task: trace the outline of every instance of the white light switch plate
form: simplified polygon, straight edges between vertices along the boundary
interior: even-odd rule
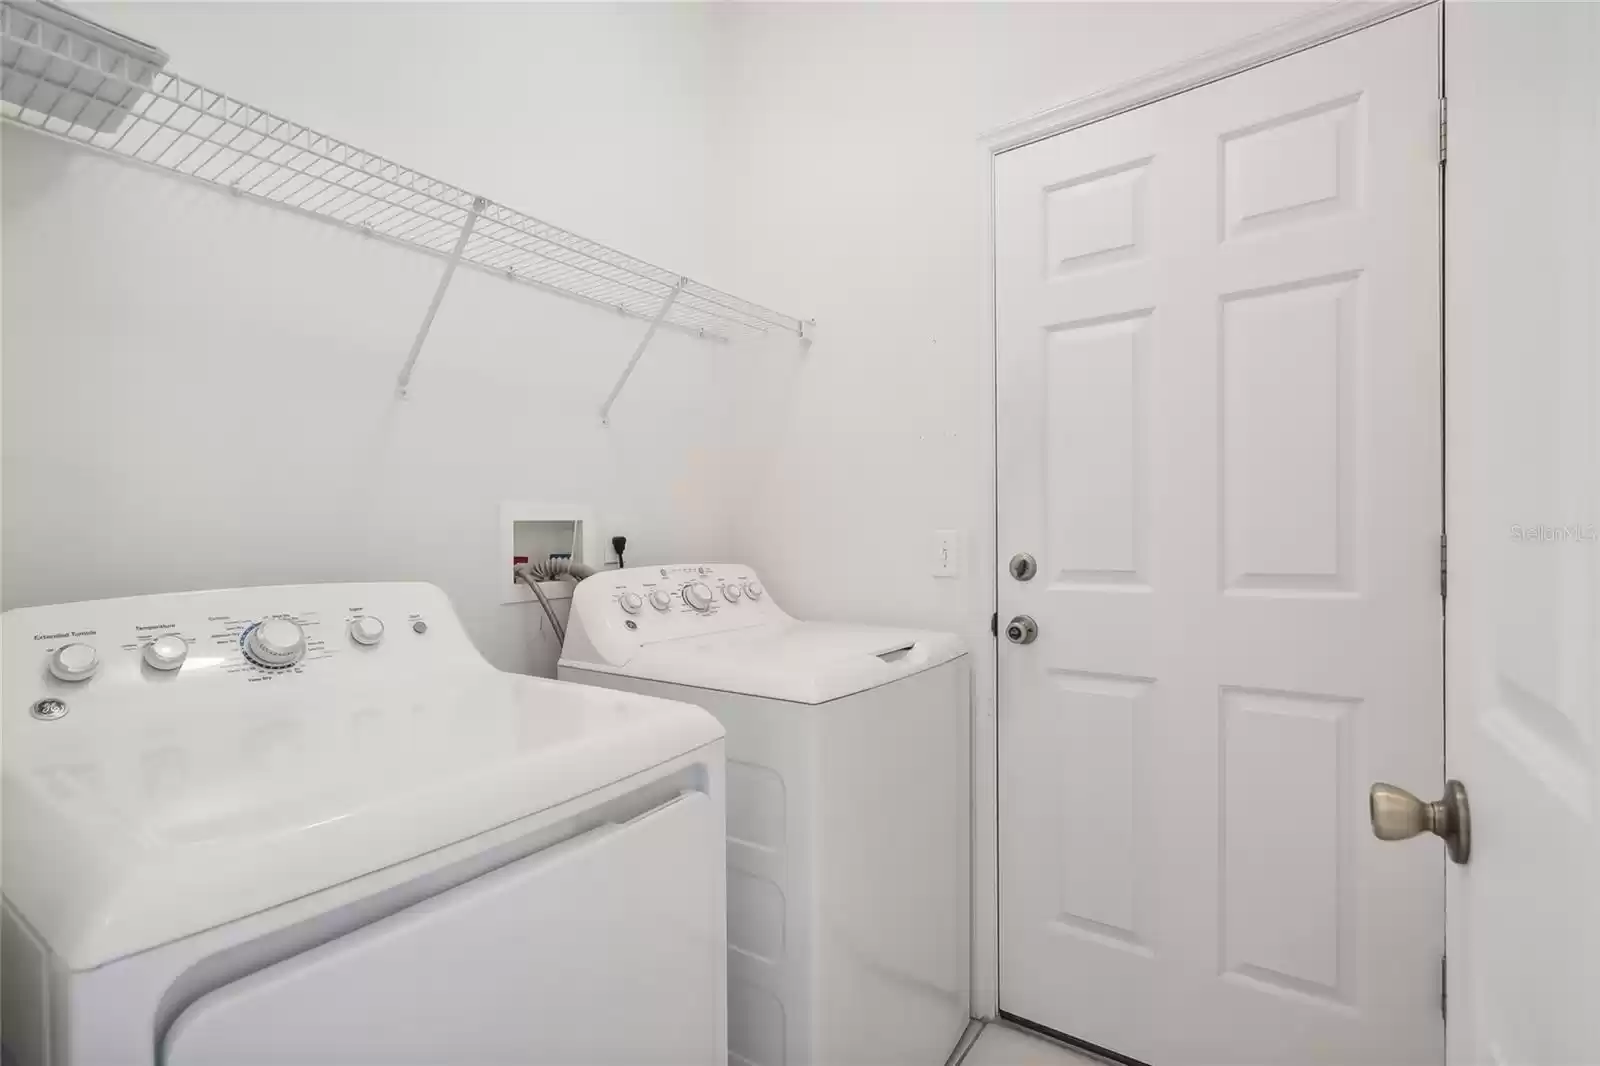
[[[950,578],[958,576],[961,571],[960,540],[958,530],[937,530],[934,534],[934,552],[932,573],[936,577]]]

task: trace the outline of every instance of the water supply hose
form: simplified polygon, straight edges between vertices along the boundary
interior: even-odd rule
[[[566,628],[559,619],[546,595],[540,587],[540,582],[567,579],[575,583],[595,574],[595,568],[568,559],[556,558],[537,563],[520,564],[514,567],[514,576],[530,588],[550,622],[559,644],[564,645]]]

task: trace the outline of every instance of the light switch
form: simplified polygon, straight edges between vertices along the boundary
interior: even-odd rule
[[[936,577],[950,578],[959,576],[961,569],[959,534],[957,530],[936,530],[934,536],[934,554],[932,574]]]

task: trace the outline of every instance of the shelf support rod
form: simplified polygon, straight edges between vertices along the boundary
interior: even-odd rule
[[[611,408],[634,371],[641,357],[687,283],[689,278],[680,276],[679,280],[668,295],[642,337],[623,371],[600,409],[601,424],[609,427],[609,415]]]
[[[426,339],[481,212],[489,205],[485,197],[475,197],[463,223],[461,231],[447,261],[445,268],[418,330],[397,381],[397,391],[401,399],[405,397],[414,368]]]

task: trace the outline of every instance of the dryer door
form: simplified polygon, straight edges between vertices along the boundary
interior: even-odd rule
[[[725,1056],[725,968],[723,830],[714,801],[700,792],[688,792],[626,823],[605,825],[209,993],[186,1009],[164,1038],[165,1066],[418,1066],[445,1063],[509,1066],[540,1062],[574,1064],[720,1063]]]

